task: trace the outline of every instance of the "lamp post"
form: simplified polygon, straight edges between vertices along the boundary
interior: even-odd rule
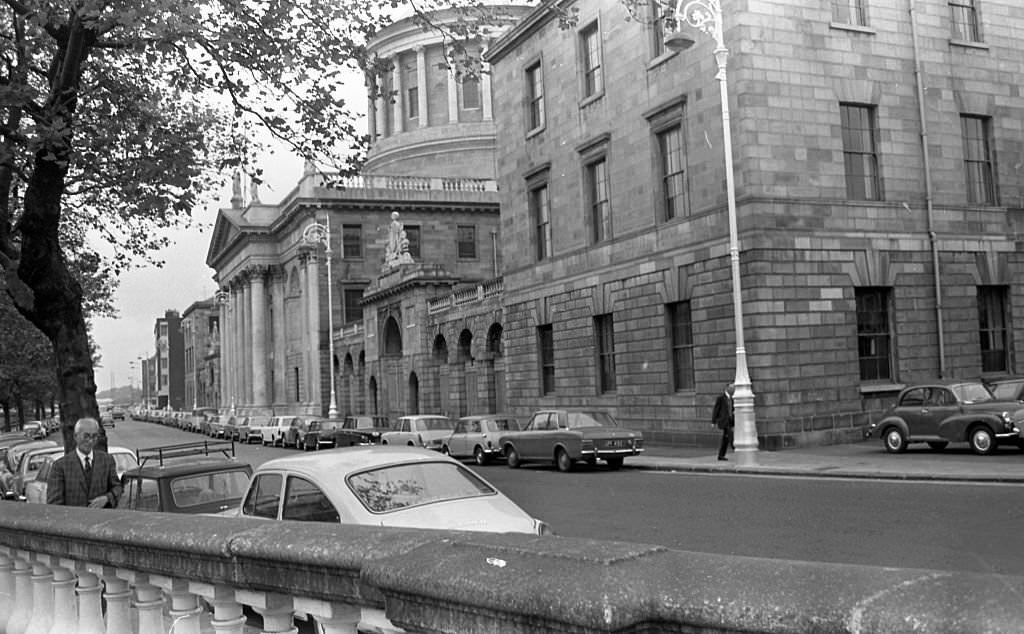
[[[736,339],[734,393],[735,434],[734,443],[737,461],[741,465],[752,465],[757,463],[758,443],[754,407],[754,399],[747,364],[744,338],[736,206],[728,89],[726,66],[729,52],[724,42],[723,29],[723,18],[720,0],[677,0],[673,13],[678,27],[665,38],[666,47],[676,50],[687,50],[695,42],[680,31],[680,27],[684,24],[697,29],[713,38],[716,46],[714,52],[718,70],[716,75],[720,88],[728,208],[729,238],[735,335]]]
[[[328,281],[327,290],[329,341],[330,398],[328,417],[336,418],[338,414],[337,406],[334,369],[333,316],[332,288],[333,282],[331,267],[331,239],[329,217],[325,217],[325,223],[314,222],[307,226],[303,232],[302,241],[307,244],[322,244],[325,248]]]

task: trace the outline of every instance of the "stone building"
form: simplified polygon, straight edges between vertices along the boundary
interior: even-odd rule
[[[1015,0],[793,3],[787,0],[754,2],[722,2],[728,63],[742,314],[762,448],[858,439],[861,427],[907,383],[934,377],[991,377],[1024,372],[1024,100],[1024,59],[1018,50],[1024,19]],[[585,405],[606,409],[653,440],[704,445],[718,432],[708,424],[714,396],[734,377],[735,347],[721,102],[713,38],[684,26],[696,45],[682,53],[664,47],[664,16],[640,4],[641,15],[629,16],[619,0],[595,0],[559,5],[578,12],[576,25],[566,29],[545,3],[487,49],[495,100],[503,257],[503,341],[509,407],[517,413],[547,406]]]
[[[151,381],[152,388],[150,402],[160,409],[169,408],[175,410],[182,410],[188,405],[185,401],[184,376],[184,342],[181,326],[181,318],[177,310],[166,310],[164,316],[157,318],[154,327],[155,354],[150,361]]]
[[[219,403],[219,312],[214,297],[192,303],[182,314],[181,326],[183,335],[184,355],[184,374],[185,404],[187,408],[204,407],[217,407]]]

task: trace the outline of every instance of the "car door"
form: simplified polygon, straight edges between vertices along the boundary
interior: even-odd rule
[[[452,433],[448,440],[449,453],[453,456],[462,456],[467,454],[467,437],[468,421],[464,420],[458,420]]]
[[[957,440],[955,432],[948,435],[943,423],[949,417],[959,413],[959,407],[957,398],[950,389],[943,387],[933,387],[928,394],[925,407],[922,411],[922,419],[919,423],[923,434],[946,436],[951,440]]]
[[[549,452],[545,449],[555,428],[552,419],[554,413],[550,412],[538,412],[534,416],[526,433],[521,435],[523,440],[520,449],[520,455],[525,458],[535,459],[539,457],[546,458],[550,456]]]
[[[908,427],[908,432],[910,436],[916,436],[921,435],[923,413],[925,409],[925,403],[928,396],[929,388],[925,387],[917,387],[907,391],[903,394],[896,412],[900,418],[904,420]]]
[[[308,479],[296,476],[289,476],[287,480],[281,515],[282,520],[306,521],[339,523],[342,516],[320,487]]]
[[[279,512],[282,493],[283,476],[279,473],[263,473],[255,476],[243,501],[242,508],[242,515],[252,517],[267,519],[280,519]]]

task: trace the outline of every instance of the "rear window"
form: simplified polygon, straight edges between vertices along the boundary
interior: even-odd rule
[[[570,428],[578,428],[599,426],[608,427],[618,427],[616,421],[608,414],[604,412],[568,412],[567,417],[567,426]]]
[[[992,391],[995,398],[999,400],[1014,400],[1020,387],[1020,383],[1003,383],[995,385]]]
[[[466,468],[459,465],[446,462],[422,462],[411,464],[389,466],[349,475],[347,479],[348,486],[367,510],[373,513],[385,513],[411,507],[451,500],[494,495],[496,491]]]
[[[245,471],[222,471],[185,476],[175,479],[169,484],[174,506],[184,509],[207,504],[222,503],[240,500],[248,484],[249,476]]]
[[[427,430],[448,430],[453,429],[454,424],[450,419],[438,417],[439,418],[430,418],[422,419],[419,421],[423,428]]]

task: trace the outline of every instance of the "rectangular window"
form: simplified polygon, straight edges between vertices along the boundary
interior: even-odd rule
[[[361,323],[363,319],[363,307],[359,304],[363,294],[363,289],[359,288],[345,288],[343,291],[343,319],[345,324]]]
[[[419,114],[419,110],[418,87],[411,87],[407,89],[406,106],[407,118],[412,119],[418,118]]]
[[[526,69],[526,80],[527,132],[543,127],[545,122],[544,92],[542,71],[540,61]]]
[[[555,389],[554,374],[555,369],[554,360],[553,328],[551,324],[539,326],[537,329],[539,353],[540,373],[541,380],[540,382],[541,394],[545,395],[553,393]]]
[[[867,26],[867,0],[832,0],[832,9],[833,21],[837,23],[863,26]]]
[[[463,79],[461,84],[462,94],[462,105],[463,109],[477,109],[481,107],[481,96],[479,79],[475,77],[468,77]]]
[[[469,226],[461,225],[457,227],[457,257],[461,259],[475,259],[477,256],[476,226]]]
[[[867,287],[855,289],[860,377],[861,381],[887,381],[893,379],[893,361],[891,351],[891,328],[889,318],[889,302],[890,292],[888,288]]]
[[[415,259],[421,259],[421,238],[420,227],[417,225],[404,225],[404,229],[408,243],[408,252],[411,257]]]
[[[580,33],[580,56],[582,64],[583,97],[586,98],[600,94],[603,90],[603,71],[601,63],[601,46],[599,26],[596,21],[583,29]]]
[[[686,158],[681,125],[675,125],[657,133],[658,151],[658,161],[661,195],[665,220],[687,215],[686,167]]]
[[[852,200],[882,200],[876,144],[877,133],[874,106],[850,104],[840,104],[845,171],[847,197]]]
[[[997,204],[993,174],[993,165],[989,135],[989,121],[988,117],[961,115],[961,124],[967,199],[969,203],[992,205]]]
[[[1007,288],[1002,286],[978,286],[978,293],[979,335],[981,352],[982,372],[1007,372],[1009,368],[1007,318],[1006,310],[1007,304]]]
[[[669,334],[669,346],[671,359],[672,382],[674,391],[691,390],[695,388],[695,377],[693,355],[693,336],[690,301],[681,301],[667,305],[667,327]]]
[[[598,381],[600,393],[614,392],[616,388],[616,375],[614,351],[614,330],[612,314],[594,316],[594,326],[598,371]]]
[[[981,38],[975,0],[949,0],[949,5],[951,17],[952,39],[971,42],[982,42]]]
[[[651,55],[652,59],[656,59],[667,52],[665,45],[666,28],[665,19],[670,9],[663,7],[656,2],[651,2],[649,5],[649,19],[651,27]]]
[[[609,239],[611,235],[611,214],[609,196],[607,165],[605,156],[597,160],[587,164],[584,171],[586,201],[589,208],[589,217],[591,228],[591,239],[596,243]]]
[[[548,196],[548,188],[546,182],[530,190],[529,199],[530,213],[534,223],[534,235],[536,246],[536,260],[540,261],[550,258],[552,254],[552,243],[550,210]]]
[[[344,224],[342,230],[342,248],[343,252],[342,257],[346,259],[357,259],[363,257],[362,248],[362,229],[361,225],[356,225]]]

